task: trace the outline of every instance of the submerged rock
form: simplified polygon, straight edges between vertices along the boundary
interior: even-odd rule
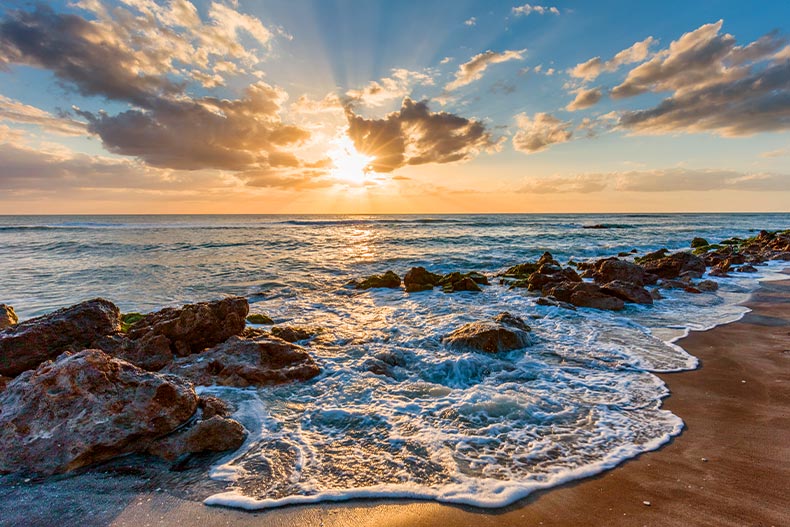
[[[120,332],[120,311],[114,304],[101,298],[97,298],[10,326],[0,331],[0,375],[15,376],[27,370],[33,369],[46,360],[53,359],[65,351],[78,351],[90,346],[94,340],[106,335]]]
[[[541,297],[536,300],[536,304],[546,306],[558,307],[571,310],[576,311],[576,307],[568,302],[563,302],[557,299],[552,296],[547,296],[545,297]]]
[[[229,297],[221,300],[185,305],[180,308],[168,308],[147,315],[131,326],[127,336],[134,341],[161,335],[168,339],[171,352],[177,356],[184,356],[200,352],[205,349],[223,342],[232,336],[239,335],[244,331],[249,307],[246,299],[241,297]]]
[[[4,304],[0,304],[0,330],[1,330],[14,325],[18,323],[18,318],[12,306]]]
[[[408,271],[403,280],[406,291],[411,293],[421,291],[430,290],[437,286],[442,278],[442,276],[428,271],[422,267],[413,267]]]
[[[264,314],[259,313],[255,313],[247,316],[246,321],[252,324],[265,325],[271,325],[275,322],[268,316]]]
[[[246,339],[234,336],[223,343],[201,353],[177,359],[165,370],[169,372],[183,376],[198,385],[219,385],[241,387],[279,384],[297,380],[307,380],[319,374],[321,370],[310,355],[301,347],[274,337],[261,337],[254,339]]]
[[[287,342],[293,343],[304,340],[310,339],[320,332],[320,329],[291,326],[275,326],[270,329],[272,335]]]
[[[355,288],[364,290],[374,288],[389,288],[396,289],[400,287],[401,283],[401,279],[397,274],[392,271],[387,271],[381,275],[372,275],[361,280],[355,280],[349,283]]]
[[[492,353],[515,350],[532,344],[530,333],[531,329],[522,319],[505,312],[498,315],[491,321],[472,322],[464,325],[450,333],[443,340],[449,347],[458,350],[468,350]]]
[[[150,441],[174,430],[192,416],[198,405],[198,398],[189,382],[178,377],[147,372],[127,362],[110,356],[99,350],[85,350],[75,354],[63,354],[54,361],[41,364],[36,370],[25,372],[12,381],[0,395],[0,472],[18,472],[50,474],[68,471],[127,453],[144,451]]]
[[[717,282],[710,280],[702,280],[695,285],[700,291],[707,292],[713,292],[717,291],[719,286]]]

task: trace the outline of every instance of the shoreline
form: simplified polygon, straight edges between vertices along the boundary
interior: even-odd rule
[[[589,524],[592,517],[601,525],[790,525],[783,489],[790,487],[790,445],[785,446],[790,435],[790,375],[786,367],[790,357],[790,280],[762,282],[743,305],[752,309],[739,320],[704,331],[693,331],[676,343],[700,360],[701,367],[690,371],[657,374],[672,392],[661,406],[682,418],[686,425],[682,433],[656,451],[646,452],[602,473],[538,492],[509,506],[498,509],[484,509],[426,501],[394,500],[356,500],[287,507],[254,512],[204,505],[196,495],[179,496],[151,490],[134,478],[92,472],[4,489],[0,495],[0,524],[48,525],[57,516],[63,524],[132,526],[206,522],[227,525],[289,525],[297,523],[331,525],[574,525]]]

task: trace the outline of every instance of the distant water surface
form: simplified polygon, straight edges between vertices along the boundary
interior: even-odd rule
[[[614,215],[202,216],[0,216],[0,301],[13,305],[23,319],[97,296],[107,297],[126,311],[145,311],[232,294],[248,296],[252,311],[267,313],[279,323],[318,325],[325,330],[310,348],[324,372],[313,382],[252,390],[205,388],[235,402],[238,417],[251,433],[243,449],[213,469],[211,476],[233,482],[230,492],[212,497],[208,502],[252,508],[349,497],[415,497],[490,507],[506,505],[534,490],[597,472],[646,450],[657,448],[682,429],[682,420],[659,407],[667,389],[652,372],[693,368],[697,361],[671,342],[691,329],[703,329],[739,318],[745,310],[739,306],[760,278],[771,277],[780,264],[763,267],[758,275],[719,279],[720,291],[698,295],[669,290],[653,307],[631,305],[621,314],[582,309],[575,312],[537,305],[533,295],[492,285],[480,293],[445,294],[439,291],[408,295],[401,291],[379,290],[357,293],[341,287],[351,278],[393,269],[401,275],[417,264],[437,272],[478,270],[491,274],[549,251],[561,262],[611,255],[633,249],[642,253],[660,248],[687,249],[692,236],[701,236],[713,242],[733,236],[748,237],[760,229],[790,228],[790,214],[622,214]],[[531,348],[498,355],[450,352],[441,345],[441,337],[462,323],[486,318],[505,310],[528,319],[537,341]],[[366,362],[380,353],[396,354],[406,366],[393,367],[393,378],[368,373]],[[583,229],[600,223],[608,229]]]

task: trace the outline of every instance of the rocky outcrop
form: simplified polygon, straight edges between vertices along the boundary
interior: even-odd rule
[[[485,275],[476,272],[466,273],[455,272],[444,275],[440,280],[437,285],[441,286],[444,293],[451,293],[465,291],[473,291],[478,292],[482,291],[478,284],[487,285],[490,283]]]
[[[174,356],[171,350],[169,339],[163,335],[147,334],[136,340],[131,340],[121,333],[102,337],[96,340],[91,344],[91,348],[99,349],[112,356],[120,358],[148,371],[158,371],[171,362]]]
[[[14,325],[18,323],[18,318],[12,306],[4,304],[0,304],[0,330],[1,330]]]
[[[397,274],[392,271],[387,271],[383,274],[379,275],[372,275],[363,279],[353,281],[350,283],[354,288],[364,290],[374,288],[389,288],[396,289],[400,287],[401,283],[401,279]]]
[[[563,283],[552,286],[543,290],[543,296],[551,296],[562,302],[566,302],[579,307],[587,307],[605,310],[620,310],[624,308],[624,301],[620,298],[610,295],[603,291],[601,287],[595,284],[580,282],[563,282]]]
[[[670,279],[675,278],[684,273],[697,273],[701,276],[705,272],[706,268],[705,262],[700,258],[690,253],[680,252],[666,256],[646,261],[641,264],[645,272],[655,275],[661,278]]]
[[[44,361],[53,359],[65,351],[78,351],[90,346],[93,341],[106,335],[120,331],[120,312],[116,306],[107,300],[97,298],[13,325],[0,331],[0,375],[15,376],[27,370],[35,368]]]
[[[152,440],[174,430],[193,415],[198,405],[198,399],[190,383],[178,377],[147,372],[127,362],[110,356],[99,350],[85,350],[75,354],[63,354],[54,361],[42,364],[35,370],[22,373],[0,393],[0,472],[22,472],[45,474],[59,473],[109,459],[126,453],[143,451]]]
[[[653,304],[653,299],[650,293],[643,287],[627,281],[615,280],[602,285],[600,291],[606,294],[619,298],[627,302],[642,304]]]
[[[466,324],[455,330],[444,338],[443,342],[450,348],[462,351],[468,350],[494,353],[508,351],[525,347],[531,344],[530,328],[523,320],[508,313],[502,313],[490,321],[472,322]]]
[[[130,340],[152,339],[156,336],[164,336],[169,342],[170,349],[173,354],[181,357],[199,352],[223,342],[232,336],[239,335],[244,331],[249,307],[246,299],[241,297],[230,297],[220,300],[186,305],[180,308],[168,308],[147,315],[131,326],[127,334]]]
[[[223,343],[201,353],[182,358],[178,358],[164,371],[185,377],[197,385],[219,385],[241,387],[277,384],[298,380],[307,380],[319,374],[320,369],[310,355],[301,347],[277,338],[263,336],[253,339],[247,339],[233,336]]]
[[[515,281],[510,284],[510,289],[519,288],[526,288],[531,291],[540,291],[545,288],[567,281],[576,282],[581,282],[581,278],[575,270],[571,267],[562,267],[553,257],[550,253],[545,252],[537,262],[537,269],[526,277]]]
[[[442,278],[442,276],[428,271],[423,267],[412,267],[406,274],[403,281],[406,291],[410,293],[430,290],[437,286]]]

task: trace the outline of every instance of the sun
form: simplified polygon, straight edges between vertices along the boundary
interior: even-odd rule
[[[375,159],[374,156],[370,156],[359,153],[356,149],[351,139],[344,134],[332,141],[333,148],[327,152],[328,157],[332,160],[334,168],[329,172],[333,177],[344,182],[352,184],[360,185],[368,181],[368,175],[373,172],[369,165]]]

